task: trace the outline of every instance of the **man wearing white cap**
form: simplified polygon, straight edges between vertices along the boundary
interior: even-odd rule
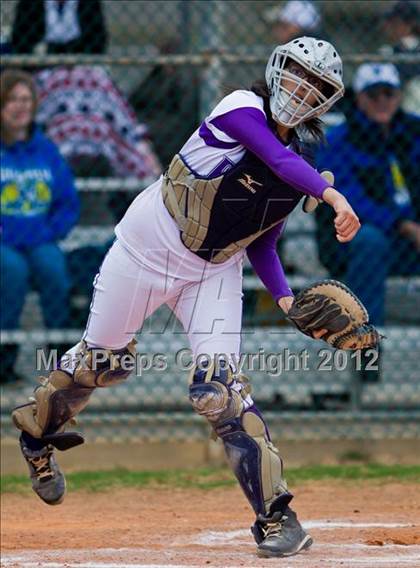
[[[382,128],[387,131],[391,128],[391,122],[401,103],[400,78],[397,68],[392,64],[371,64],[367,63],[362,65],[358,68],[353,81],[353,89],[356,96],[357,104],[358,108],[371,120],[376,123],[382,125]]]
[[[286,43],[295,38],[305,35],[316,35],[319,30],[321,19],[319,12],[313,3],[307,0],[290,0],[282,6],[276,6],[264,12],[265,20],[273,26],[272,31],[275,42],[281,44]]]
[[[411,275],[419,273],[420,229],[420,201],[418,181],[420,177],[420,119],[401,110],[401,94],[399,73],[395,65],[366,63],[360,66],[356,71],[353,82],[356,104],[346,123],[332,129],[327,136],[328,143],[318,154],[318,166],[321,170],[326,166],[334,172],[337,185],[358,213],[362,227],[355,239],[343,250],[339,251],[331,239],[319,243],[320,257],[329,270],[337,275],[337,267],[341,266],[341,275],[345,277],[347,283],[360,297],[368,309],[372,323],[380,326],[384,322],[385,281],[389,274]],[[318,220],[325,236],[325,226],[322,212]]]

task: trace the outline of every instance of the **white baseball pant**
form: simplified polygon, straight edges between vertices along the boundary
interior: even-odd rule
[[[178,318],[187,334],[194,357],[202,353],[212,355],[222,353],[233,354],[238,358],[240,347],[242,308],[242,260],[231,264],[224,270],[212,271],[211,266],[205,269],[200,280],[190,281],[179,278],[173,278],[143,266],[116,240],[107,255],[95,279],[92,303],[84,338],[88,346],[116,350],[125,347],[142,327],[145,320],[161,305],[167,304]],[[141,334],[138,339],[141,345]]]

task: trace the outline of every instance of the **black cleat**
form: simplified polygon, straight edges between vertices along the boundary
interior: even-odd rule
[[[295,512],[288,507],[282,512],[278,512],[273,515],[272,520],[263,527],[264,536],[262,542],[259,543],[257,550],[258,555],[264,557],[284,557],[293,555],[309,548],[313,543],[311,536],[305,532],[298,520]]]
[[[33,489],[38,496],[46,503],[50,505],[57,505],[63,501],[66,489],[65,477],[60,470],[54,456],[54,449],[50,444],[39,450],[32,450],[25,445],[21,436],[20,441],[21,450],[29,469]]]

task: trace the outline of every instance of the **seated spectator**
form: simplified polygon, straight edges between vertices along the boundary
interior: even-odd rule
[[[12,33],[12,49],[15,54],[27,54],[32,53],[37,44],[46,43],[48,54],[71,54],[75,53],[92,54],[101,54],[105,52],[107,40],[107,34],[102,9],[101,0],[19,0],[16,9]]]
[[[167,64],[158,64],[153,67],[144,80],[134,88],[130,96],[129,100],[134,109],[139,121],[147,123],[148,129],[152,142],[162,166],[166,168],[175,154],[181,148],[188,138],[200,124],[200,113],[199,70],[194,66],[186,65],[178,66]],[[168,42],[161,47],[161,55],[167,55],[176,53],[178,46],[174,43]]]
[[[400,110],[401,98],[400,79],[396,67],[391,64],[364,64],[358,68],[353,81],[356,103],[353,113],[344,124],[331,129],[327,136],[328,144],[320,150],[317,161],[319,169],[329,169],[335,173],[335,185],[347,198],[359,216],[362,226],[352,243],[342,245],[337,242],[334,234],[328,232],[327,208],[319,207],[317,212],[319,253],[321,260],[333,277],[342,278],[367,306],[372,324],[380,325],[384,323],[385,282],[388,274],[409,275],[419,274],[420,221],[420,119]]]
[[[408,54],[420,56],[420,41],[419,37],[420,21],[419,3],[407,0],[397,0],[385,14],[382,24],[383,30],[391,44],[382,47],[380,51],[388,56],[396,54]],[[403,96],[402,107],[405,111],[420,114],[420,63],[418,60],[411,62],[402,62],[398,64],[402,84]]]
[[[311,1],[305,0],[290,0],[282,6],[276,6],[265,11],[264,16],[266,20],[272,27],[272,33],[275,44],[284,44],[298,37],[307,35],[316,37],[320,32],[321,17],[316,7]]]
[[[138,122],[133,110],[105,70],[96,66],[75,66],[45,69],[35,75],[39,98],[37,122],[45,127],[47,135],[55,142],[77,176],[84,178],[95,177],[135,178],[145,185],[160,175],[161,167],[148,138],[148,128],[143,124]],[[93,279],[111,243],[78,247],[68,254],[69,266],[77,268],[72,273],[71,327],[77,328],[85,324],[91,296]],[[136,193],[121,191],[82,193],[81,225],[114,225],[122,216]],[[80,309],[73,305],[83,297],[87,299]]]
[[[34,84],[30,75],[17,71],[6,71],[0,75],[1,141],[1,295],[1,330],[17,329],[26,295],[32,285],[39,291],[45,326],[50,329],[65,328],[68,324],[69,295],[70,281],[64,255],[56,242],[65,237],[76,223],[79,215],[79,202],[71,172],[54,144],[33,124],[37,103]],[[16,345],[1,345],[1,383],[12,382],[17,379],[14,366],[18,351]]]
[[[135,114],[123,95],[115,85],[106,71],[100,67],[76,66],[72,67],[57,67],[39,72],[35,77],[39,98],[37,121],[45,126],[47,135],[57,144],[63,154],[77,171],[79,158],[91,158],[93,165],[97,157],[103,157],[107,159],[113,175],[117,177],[134,177],[140,180],[158,177],[161,171],[160,165],[147,138],[147,127],[137,121]]]

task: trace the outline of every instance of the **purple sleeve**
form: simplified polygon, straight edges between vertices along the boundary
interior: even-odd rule
[[[316,170],[297,154],[283,146],[268,127],[265,116],[262,111],[252,107],[242,107],[211,119],[212,124],[255,154],[281,179],[296,189],[304,193],[321,199],[324,190],[331,185],[320,176]]]
[[[276,249],[276,244],[279,236],[284,226],[284,220],[261,235],[250,244],[246,249],[248,257],[256,273],[274,298],[276,302],[280,298],[286,296],[293,296],[293,292],[288,285],[284,271]]]

